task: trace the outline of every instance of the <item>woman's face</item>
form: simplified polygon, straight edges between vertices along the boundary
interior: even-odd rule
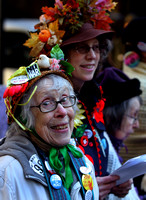
[[[120,139],[125,140],[130,134],[134,132],[134,129],[139,128],[138,114],[140,109],[140,103],[137,97],[133,97],[135,98],[132,98],[130,103],[129,108],[125,115],[124,116],[121,124],[121,128],[116,135],[117,138]]]
[[[74,84],[76,84],[77,87],[81,87],[85,81],[88,81],[92,79],[97,68],[99,61],[100,57],[99,48],[98,49],[99,44],[98,40],[95,38],[79,43],[78,42],[75,46],[75,48],[70,49],[68,55],[68,62],[72,64],[72,65],[75,69],[72,73],[72,80]],[[84,52],[83,49],[87,49],[86,48],[90,50],[88,52]],[[92,47],[94,48],[91,48]]]
[[[70,140],[74,125],[74,112],[73,107],[64,108],[59,102],[56,109],[50,112],[46,113],[42,113],[39,108],[35,107],[31,107],[35,120],[35,130],[39,135],[44,140],[49,144],[53,146],[62,146],[68,144]],[[53,85],[53,81],[51,79],[47,79],[45,83],[45,87],[34,94],[33,98],[35,99],[35,105],[32,106],[36,106],[43,102],[50,100],[53,100],[58,101],[67,96],[69,96],[69,92],[67,88],[68,87],[65,87],[60,90],[55,89],[51,89],[49,88]]]

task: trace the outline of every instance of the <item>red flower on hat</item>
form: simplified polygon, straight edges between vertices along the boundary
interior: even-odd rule
[[[28,85],[28,81],[27,83],[25,83],[21,85],[15,85],[7,87],[3,95],[3,98],[11,97],[16,96],[14,95],[20,96],[20,94],[22,94],[26,89]]]
[[[75,3],[77,2],[74,0],[68,0],[66,4],[68,5],[66,6],[71,6],[73,10],[74,9],[78,9],[79,7],[79,3]]]

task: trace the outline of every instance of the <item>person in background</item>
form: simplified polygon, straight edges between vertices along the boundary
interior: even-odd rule
[[[144,28],[146,25],[146,17],[136,17],[130,21],[127,26],[123,29],[122,38],[122,39],[125,49],[124,57],[123,62],[123,72],[129,76],[131,78],[137,78],[139,79],[141,84],[141,88],[143,92],[142,95],[143,103],[141,107],[140,108],[139,115],[140,127],[137,132],[142,136],[141,140],[146,141],[146,29]],[[143,182],[143,176],[141,176],[134,179],[135,184],[138,189],[140,195],[142,200],[146,198],[146,193],[144,189],[143,190],[144,186],[140,184]],[[146,143],[143,143],[144,149],[143,147],[142,152],[146,153]],[[137,152],[135,152],[136,156]]]
[[[80,112],[80,117],[77,119],[79,127],[75,127],[73,135],[77,144],[94,165],[96,178],[99,188],[99,199],[119,199],[124,197],[124,199],[139,199],[133,187],[132,180],[130,180],[116,187],[116,181],[119,177],[114,177],[110,175],[114,170],[121,166],[118,157],[109,137],[105,131],[103,117],[104,99],[102,99],[102,89],[98,85],[94,78],[98,74],[111,47],[110,39],[112,38],[113,32],[109,24],[113,22],[110,18],[109,13],[115,7],[116,3],[111,1],[81,1],[73,0],[59,1],[55,0],[55,7],[42,7],[43,14],[40,17],[40,23],[35,26],[38,32],[31,33],[31,37],[25,42],[25,45],[31,48],[30,54],[32,57],[36,57],[41,53],[48,55],[50,54],[49,50],[51,46],[57,43],[60,45],[65,55],[65,60],[72,64],[75,69],[72,73],[71,79],[77,96],[79,100]],[[36,42],[34,38],[37,38]]]
[[[76,98],[71,81],[66,74],[68,70],[72,72],[72,66],[68,63],[64,61],[66,69],[62,70],[62,61],[55,58],[56,57],[50,58],[44,55],[40,55],[39,59],[38,59],[26,67],[22,66],[9,78],[7,87],[4,93],[5,102],[7,107],[8,118],[10,126],[6,134],[6,138],[0,141],[0,199],[7,200],[13,199],[20,200],[32,199],[39,200],[41,199],[46,200],[62,200],[74,200],[91,199],[99,200],[99,195],[98,186],[96,181],[94,169],[93,165],[71,141],[71,137],[74,126],[74,117],[77,109]],[[55,50],[55,56],[62,58],[61,54]],[[54,54],[53,48],[50,53]]]
[[[103,92],[103,96],[106,100],[105,102],[105,106],[103,112],[105,125],[107,133],[108,133],[113,145],[115,148],[117,152],[121,162],[122,163],[123,161],[119,154],[120,152],[120,148],[124,146],[124,145],[123,141],[127,139],[129,135],[133,133],[135,129],[139,128],[139,123],[138,116],[140,108],[142,104],[142,100],[140,95],[142,94],[142,90],[140,88],[140,82],[139,80],[135,78],[131,79],[125,74],[120,70],[114,67],[110,67],[105,69],[100,73],[99,74],[96,79],[100,86],[102,86]]]

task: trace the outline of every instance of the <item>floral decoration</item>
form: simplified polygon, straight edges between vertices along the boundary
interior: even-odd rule
[[[39,56],[41,54],[49,55],[51,48],[56,44],[60,45],[64,36],[72,34],[75,34],[82,25],[87,22],[91,22],[96,29],[111,30],[110,24],[114,22],[110,19],[110,13],[115,7],[117,3],[110,0],[55,0],[54,7],[50,7],[46,6],[42,7],[42,14],[39,19],[40,23],[35,25],[36,32],[30,33],[30,38],[23,44],[31,49],[30,56],[35,57]]]
[[[92,115],[94,119],[95,119],[97,123],[102,122],[104,125],[103,112],[103,111],[105,104],[106,99],[102,97],[103,93],[103,91],[102,86],[99,86],[100,91],[101,95],[101,99],[96,102],[96,105],[93,109]]]
[[[77,128],[79,126],[83,125],[82,119],[83,120],[86,118],[85,115],[82,114],[86,112],[85,111],[82,107],[82,106],[83,105],[78,103],[77,105],[79,110],[76,111],[76,113],[74,121],[74,127]]]
[[[96,121],[97,123],[102,122],[104,125],[103,115],[103,111],[102,113],[105,104],[104,100],[100,99],[102,100],[99,100],[99,102],[97,102],[95,107],[93,109],[93,114],[92,112],[93,117]]]

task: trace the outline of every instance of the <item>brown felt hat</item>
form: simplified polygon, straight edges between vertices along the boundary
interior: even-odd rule
[[[63,40],[61,47],[72,44],[81,42],[92,39],[93,38],[95,38],[102,35],[103,36],[105,36],[110,39],[112,38],[114,32],[112,31],[108,31],[99,29],[95,29],[91,23],[84,23],[83,25],[76,34],[71,35],[67,36],[64,37]]]
[[[114,32],[112,31],[108,31],[99,29],[95,29],[91,23],[85,23],[79,30],[77,33],[69,36],[64,37],[63,40],[61,47],[71,44],[77,43],[79,42],[83,42],[87,40],[89,40],[93,38],[95,38],[102,35],[103,36],[105,36],[110,39],[112,38]]]

